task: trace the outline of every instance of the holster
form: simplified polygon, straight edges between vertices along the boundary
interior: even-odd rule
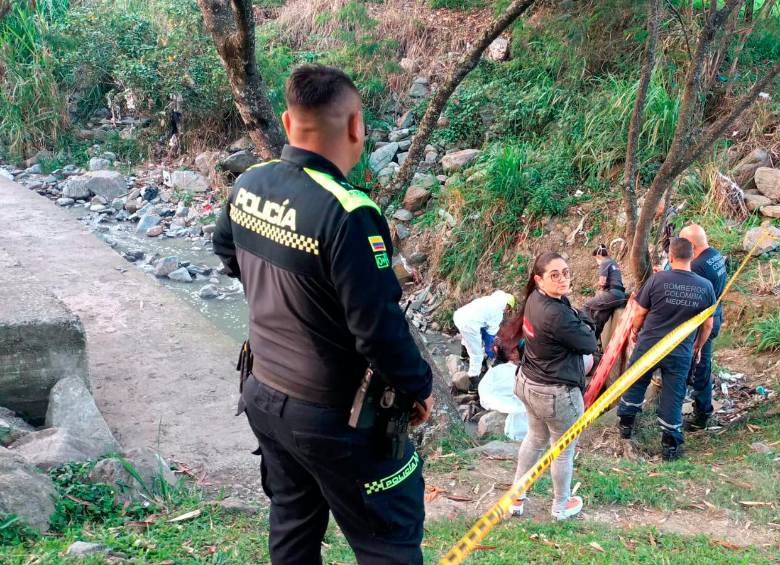
[[[242,344],[237,363],[236,368],[239,373],[240,380],[239,385],[239,390],[240,394],[237,406],[236,416],[242,414],[246,409],[246,404],[243,398],[243,392],[244,384],[251,374],[253,363],[253,357],[250,346],[249,341],[247,340]]]
[[[412,397],[399,391],[369,367],[366,372],[355,395],[348,424],[355,429],[370,429],[380,457],[398,460],[403,459],[410,420],[414,402]]]

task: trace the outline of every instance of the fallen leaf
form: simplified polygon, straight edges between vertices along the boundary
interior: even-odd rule
[[[477,545],[474,549],[476,551],[490,550],[494,550],[498,547],[497,546]]]
[[[589,545],[596,550],[603,553],[606,551],[596,542],[594,541],[592,542],[590,542]]]
[[[198,509],[188,512],[187,512],[167,521],[170,523],[175,523],[184,521],[192,519],[198,517],[201,513],[201,509]]]
[[[581,485],[581,483],[579,480],[574,486],[571,491],[571,496],[577,495],[576,494]]]
[[[425,502],[431,502],[438,498],[439,494],[448,492],[447,490],[436,486],[430,486],[426,488],[426,493],[424,498]]]
[[[723,547],[727,549],[734,550],[741,550],[742,546],[737,545],[723,540],[715,539],[710,540],[711,545],[715,545]]]
[[[702,500],[703,503],[709,508],[713,510],[717,510],[719,508],[706,500]]]
[[[754,501],[739,501],[739,504],[741,504],[744,506],[753,507],[772,506],[772,502]]]
[[[726,478],[725,480],[729,483],[740,488],[747,489],[752,489],[753,485],[752,484],[748,482],[730,478]]]
[[[660,477],[665,476],[664,473],[656,472],[651,472],[646,476],[651,477]]]

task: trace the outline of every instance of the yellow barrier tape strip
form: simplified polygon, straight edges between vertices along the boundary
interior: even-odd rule
[[[553,462],[577,437],[622,396],[624,392],[682,342],[713,314],[724,297],[742,272],[763,239],[759,237],[753,247],[728,282],[716,303],[691,319],[678,326],[652,347],[619,377],[550,448],[539,461],[520,478],[474,525],[448,552],[439,562],[439,565],[459,565],[508,513],[513,501],[528,490]],[[768,238],[780,239],[767,232]]]

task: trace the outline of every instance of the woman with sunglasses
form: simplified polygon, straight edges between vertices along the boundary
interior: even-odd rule
[[[524,355],[516,378],[515,393],[525,404],[528,417],[528,431],[519,450],[515,481],[519,480],[536,462],[553,442],[557,440],[584,412],[583,395],[588,358],[592,365],[592,355],[597,348],[594,330],[571,305],[567,297],[571,290],[571,271],[564,259],[558,253],[544,253],[536,258],[526,288],[526,300],[519,315],[522,319],[522,335],[525,341]],[[554,498],[551,513],[558,520],[576,515],[582,508],[582,497],[571,496],[571,483],[576,442],[574,442],[551,464]],[[518,517],[522,513],[525,496],[515,501],[509,513]]]

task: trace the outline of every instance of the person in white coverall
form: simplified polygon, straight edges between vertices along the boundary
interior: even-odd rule
[[[454,323],[462,335],[462,343],[468,353],[469,359],[468,375],[473,379],[480,375],[483,361],[486,352],[490,358],[492,344],[506,311],[515,307],[515,300],[514,296],[501,290],[497,290],[488,296],[478,298],[456,310],[453,316]]]

